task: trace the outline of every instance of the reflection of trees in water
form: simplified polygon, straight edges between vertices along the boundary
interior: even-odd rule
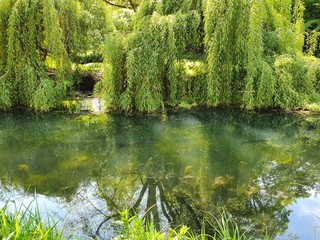
[[[100,179],[103,183],[98,184],[98,189],[101,195],[106,202],[112,213],[108,216],[106,216],[104,221],[99,226],[96,233],[98,234],[102,225],[112,218],[120,217],[120,212],[125,209],[129,209],[129,213],[133,215],[137,213],[142,214],[146,224],[151,220],[152,220],[156,228],[160,229],[165,220],[165,224],[170,223],[172,227],[181,223],[181,216],[191,217],[192,222],[196,224],[196,227],[201,228],[200,221],[195,209],[192,205],[188,195],[183,192],[178,192],[175,188],[172,188],[172,180],[176,182],[175,176],[172,174],[162,175],[158,173],[153,175],[150,167],[146,172],[141,171],[138,173],[131,173],[137,176],[136,183],[140,182],[140,186],[136,192],[131,189],[122,190],[120,186],[128,186],[127,184],[131,185],[135,180],[130,176],[117,177],[116,183],[119,188],[110,190],[109,186],[115,184],[110,182],[110,179]],[[118,199],[119,195],[130,195],[131,200],[123,201],[125,197]],[[185,218],[183,224],[189,222]]]
[[[113,175],[103,174],[98,178],[100,195],[106,200],[112,213],[100,226],[111,216],[119,216],[119,211],[129,208],[132,214],[136,213],[143,214],[145,221],[152,219],[159,228],[162,223],[168,223],[172,226],[185,224],[198,231],[205,220],[212,221],[221,207],[225,207],[244,228],[251,226],[251,231],[258,236],[263,236],[266,231],[270,234],[282,233],[286,230],[290,212],[286,207],[298,198],[309,196],[308,190],[315,189],[320,174],[314,169],[319,169],[319,163],[314,159],[308,159],[308,149],[319,145],[318,139],[311,140],[306,134],[305,129],[310,127],[303,123],[299,117],[291,117],[284,121],[282,115],[278,118],[273,116],[271,120],[257,119],[250,117],[239,116],[234,118],[222,119],[218,117],[212,124],[205,127],[183,126],[183,121],[165,129],[161,134],[154,131],[154,125],[149,122],[143,127],[144,135],[153,141],[142,143],[147,146],[142,147],[137,144],[128,144],[127,150],[123,151],[124,144],[116,141],[126,140],[132,143],[141,142],[141,136],[130,130],[136,123],[124,123],[129,131],[123,132],[120,137],[115,134],[119,132],[119,126],[107,137],[112,144],[111,151],[117,154],[116,158],[121,159],[120,169]],[[184,158],[189,152],[182,152],[189,148],[201,149],[197,154],[190,152],[202,158],[197,162],[188,162]],[[256,130],[260,131],[266,135],[276,127],[279,134],[262,140]],[[148,149],[153,149],[154,159],[143,162],[149,155]],[[128,157],[127,162],[123,161],[124,155]],[[123,186],[133,186],[133,188],[123,188]],[[122,153],[117,152],[120,145]],[[243,142],[243,138],[250,140]],[[116,159],[110,162],[117,163]],[[220,121],[225,121],[222,125]],[[183,138],[184,142],[179,141]]]
[[[132,184],[132,178],[127,175],[118,180],[122,182],[115,191],[110,191],[99,185],[99,191],[101,195],[105,200],[111,212],[99,226],[96,233],[99,235],[99,231],[106,222],[112,218],[120,217],[120,212],[125,209],[129,209],[130,214],[138,213],[143,215],[146,223],[151,219],[155,223],[156,227],[161,228],[160,223],[169,224],[173,227],[185,224],[195,230],[200,230],[204,220],[214,221],[214,217],[218,217],[217,213],[224,207],[230,211],[236,218],[240,222],[247,226],[254,224],[257,231],[261,231],[258,236],[263,236],[265,229],[272,233],[285,230],[288,219],[289,212],[285,210],[285,206],[272,195],[265,193],[252,183],[250,187],[247,186],[242,189],[234,187],[234,178],[230,177],[218,177],[210,184],[212,188],[205,188],[206,193],[201,194],[201,177],[191,176],[193,175],[174,176],[175,179],[144,175],[140,173],[139,179],[141,176],[140,188],[135,192],[128,192],[129,189],[122,190],[120,186],[128,185]],[[123,201],[124,198],[116,198],[124,194],[129,194],[131,201]],[[113,184],[107,179],[101,179],[106,187]],[[177,183],[172,188],[171,180]],[[206,229],[210,231],[208,223]],[[160,220],[164,218],[165,222]],[[121,192],[118,196],[117,192]]]
[[[200,229],[204,219],[213,219],[223,205],[243,227],[251,226],[258,236],[267,230],[271,233],[283,232],[287,227],[289,211],[285,208],[299,198],[309,196],[309,189],[319,189],[319,164],[318,151],[320,144],[320,126],[316,117],[301,117],[289,114],[271,114],[217,113],[213,112],[208,114],[198,113],[183,115],[178,114],[170,116],[163,123],[158,116],[140,117],[107,116],[100,120],[96,117],[84,117],[80,120],[91,127],[79,135],[78,128],[59,131],[65,124],[60,123],[57,127],[50,126],[32,134],[39,140],[40,151],[35,151],[33,161],[29,159],[26,163],[19,160],[6,162],[1,155],[0,160],[7,165],[0,165],[0,178],[3,186],[15,184],[26,188],[33,186],[37,188],[37,192],[74,199],[81,182],[93,175],[95,182],[94,187],[99,197],[106,205],[96,206],[93,212],[101,215],[98,226],[92,231],[93,235],[101,234],[110,223],[109,219],[119,217],[120,212],[125,209],[130,209],[131,214],[137,213],[143,216],[146,222],[152,219],[158,228],[169,223],[173,227],[184,224],[196,230]],[[46,151],[51,157],[38,164],[36,160]],[[44,173],[36,170],[44,165]],[[14,150],[19,153],[19,143]],[[93,224],[88,221],[87,226],[91,228]],[[53,145],[55,150],[46,150]],[[11,174],[7,169],[15,169]],[[32,142],[27,136],[27,143]],[[76,121],[81,128],[84,126]]]

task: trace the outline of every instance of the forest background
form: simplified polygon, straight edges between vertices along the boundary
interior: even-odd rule
[[[248,109],[280,108],[285,109],[320,109],[320,0],[146,0],[0,0],[0,109],[8,109],[20,107],[36,111],[47,111],[68,105],[66,100],[74,98],[84,72],[89,69],[92,73],[103,72],[103,78],[95,84],[94,94],[105,101],[107,108],[115,110],[150,112],[169,107],[198,107],[233,106]]]

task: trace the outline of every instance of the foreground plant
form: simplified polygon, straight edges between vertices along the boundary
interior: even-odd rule
[[[220,214],[219,218],[215,218],[215,219],[214,223],[211,223],[213,229],[215,233],[213,239],[221,239],[236,240],[240,240],[253,239],[253,237],[246,231],[241,231],[237,222],[233,219],[231,215],[224,210],[220,213]],[[267,236],[265,239],[269,239]]]
[[[8,203],[0,210],[0,235],[1,239],[7,240],[12,239],[20,239],[27,240],[36,239],[49,240],[53,239],[57,240],[62,239],[63,234],[63,230],[58,230],[57,225],[57,221],[54,221],[47,213],[47,219],[45,223],[44,222],[37,204],[35,208],[32,208],[32,203],[27,206],[22,205],[13,213],[7,211]]]
[[[117,240],[123,239],[130,240],[150,240],[148,239],[157,240],[202,240],[206,239],[219,240],[243,240],[256,239],[247,231],[243,231],[229,213],[225,211],[220,212],[220,215],[213,220],[210,224],[213,234],[211,235],[206,234],[206,230],[203,228],[199,234],[193,233],[187,226],[183,225],[178,229],[170,229],[166,231],[157,230],[155,226],[152,221],[145,227],[144,223],[143,218],[138,217],[137,215],[131,216],[128,210],[121,213],[121,219],[118,223],[118,229],[119,231],[117,236],[112,239]],[[263,239],[267,240],[272,239],[267,233]]]
[[[150,221],[145,228],[144,220],[136,215],[131,216],[130,211],[126,210],[121,213],[121,220],[117,222],[118,226],[118,233],[114,240],[122,239],[131,240],[139,239],[140,240],[146,239],[159,240],[165,240],[163,239],[169,240],[188,239],[192,239],[187,226],[183,226],[177,231],[173,229],[169,229],[167,233],[163,231],[158,230],[154,223]]]
[[[121,220],[117,222],[116,229],[117,230],[113,240],[188,240],[203,240],[207,239],[218,240],[242,240],[255,239],[248,231],[243,231],[229,213],[222,211],[218,217],[214,218],[213,222],[210,223],[212,235],[208,235],[203,227],[200,233],[193,233],[187,226],[183,225],[179,228],[173,230],[172,228],[159,230],[157,226],[151,221],[145,224],[144,219],[136,215],[131,215],[129,211],[127,210],[121,213]],[[47,219],[41,214],[37,204],[34,209],[31,202],[28,206],[21,205],[14,213],[12,213],[6,210],[9,205],[5,205],[0,211],[0,237],[4,240],[16,239],[31,240],[35,239],[48,240],[59,240],[72,238],[73,239],[79,239],[71,234],[68,238],[64,235],[64,231],[57,226],[57,221],[55,221],[45,212]],[[267,234],[263,239],[268,240],[272,238]],[[82,236],[82,239],[93,239],[88,236]]]

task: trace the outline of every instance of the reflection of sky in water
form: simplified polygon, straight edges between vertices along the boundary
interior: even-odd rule
[[[92,182],[87,185],[83,185],[79,187],[77,194],[73,197],[71,201],[67,201],[63,198],[59,197],[50,197],[39,194],[27,194],[20,190],[5,190],[0,188],[0,209],[5,207],[5,210],[11,213],[30,211],[34,212],[39,210],[43,222],[46,223],[49,219],[51,223],[57,222],[58,227],[64,229],[64,233],[67,238],[71,237],[71,239],[88,239],[84,237],[88,235],[91,228],[92,228],[103,221],[104,215],[99,211],[103,208],[104,214],[108,214],[108,208],[103,200],[96,196],[96,187],[94,182]],[[107,230],[111,229],[112,221],[105,224],[101,230],[100,235],[101,239],[110,239],[113,233]]]
[[[306,240],[320,240],[320,196],[313,195],[312,197],[305,199],[298,199],[295,204],[291,205],[290,208],[292,211],[289,218],[290,219],[287,230],[283,236],[277,238],[277,240],[297,239]]]
[[[50,218],[57,220],[63,219],[66,217],[67,213],[66,209],[62,208],[61,205],[64,199],[57,197],[49,197],[44,195],[38,194],[27,194],[22,191],[14,191],[16,190],[5,191],[2,189],[0,189],[1,194],[0,203],[0,209],[6,206],[5,210],[14,214],[17,210],[20,212],[25,212],[26,210],[34,212],[37,209],[40,213],[43,220],[45,223],[49,213]]]
[[[99,209],[103,209],[107,212],[108,208],[102,200],[96,197],[95,193],[95,183],[91,182],[88,186],[81,186],[78,191],[78,195],[71,200],[71,202],[67,202],[61,198],[57,197],[47,197],[43,195],[33,194],[27,196],[21,192],[17,191],[9,192],[2,192],[2,197],[10,199],[8,210],[13,212],[18,209],[31,206],[31,209],[35,209],[36,204],[43,215],[43,220],[46,221],[48,215],[55,220],[58,220],[60,225],[64,227],[66,235],[70,234],[73,236],[81,237],[86,233],[84,225],[88,224],[92,226],[104,220],[98,210]],[[288,207],[292,211],[289,218],[288,230],[281,236],[277,237],[276,240],[320,240],[320,195],[312,194],[311,198],[303,199],[298,199],[294,204]],[[110,232],[110,226],[112,229],[112,222],[103,227],[103,231],[99,233],[102,234],[102,239],[110,239],[114,233]],[[0,209],[4,206],[5,202],[0,200]],[[74,228],[77,228],[77,232],[74,232]],[[72,232],[71,233],[68,227],[69,226]]]

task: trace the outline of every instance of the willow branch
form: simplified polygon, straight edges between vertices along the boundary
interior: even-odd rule
[[[124,5],[117,4],[109,1],[110,0],[103,0],[104,2],[112,6],[119,7],[119,8],[123,8],[127,9],[128,7]]]
[[[132,1],[133,0],[128,0],[130,4],[130,5],[134,12],[136,12],[136,8]]]
[[[99,225],[96,231],[96,235],[99,236],[99,232],[101,228],[105,223],[111,219],[116,217],[120,217],[121,216],[120,213],[115,213],[117,214],[114,214],[110,216],[105,217],[105,218]]]

